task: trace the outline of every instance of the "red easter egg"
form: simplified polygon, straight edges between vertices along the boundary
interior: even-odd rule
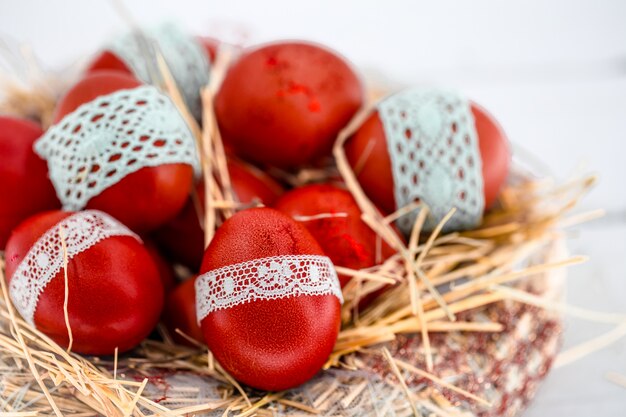
[[[132,70],[128,67],[126,63],[115,54],[108,50],[104,50],[95,57],[87,66],[86,71],[88,73],[103,71],[118,71],[127,74],[131,75],[133,74]]]
[[[345,150],[348,161],[355,171],[358,180],[366,193],[373,202],[387,213],[391,213],[397,209],[395,201],[392,168],[383,125],[377,111],[371,114],[354,134],[346,141]],[[497,198],[498,194],[508,175],[510,160],[510,152],[507,139],[502,129],[495,119],[481,107],[474,103],[470,103],[472,113],[474,117],[479,149],[482,161],[482,171],[485,206],[486,210],[493,206]]]
[[[29,216],[44,211],[59,208],[60,204],[53,186],[48,177],[48,170],[46,164],[33,150],[33,144],[43,133],[40,127],[34,123],[26,120],[8,116],[0,116],[0,193],[1,197],[0,202],[0,250],[4,249],[12,229]]]
[[[297,188],[285,194],[274,204],[274,208],[288,215],[306,227],[335,265],[357,270],[373,266],[383,261],[395,253],[385,242],[381,241],[381,257],[377,263],[376,245],[377,235],[369,226],[361,220],[361,210],[350,192],[332,185],[318,184]],[[339,274],[339,279],[343,288],[352,277]],[[310,219],[299,219],[304,217],[321,215],[328,214],[334,217],[329,217]],[[343,217],[335,217],[343,214],[347,215]]]
[[[195,285],[196,276],[193,277],[178,285],[166,298],[163,316],[163,321],[174,341],[180,344],[189,345],[193,344],[175,331],[179,328],[184,334],[202,343],[204,342],[204,336],[200,327],[197,321],[194,283]]]
[[[347,62],[335,53],[319,45],[300,42],[280,42],[247,51],[230,68],[215,99],[215,110],[224,140],[243,158],[259,163],[286,168],[290,168],[311,162],[330,153],[336,136],[361,106],[364,94],[361,82]]]
[[[222,42],[216,38],[204,36],[195,37],[196,39],[203,49],[208,59],[211,63],[215,62],[217,55],[218,50]]]
[[[284,192],[283,187],[267,174],[252,165],[241,162],[237,162],[233,160],[229,160],[228,167],[231,183],[235,197],[240,203],[248,203],[257,200],[267,206],[272,205],[277,198]]]
[[[159,279],[158,271],[149,254],[141,243],[132,236],[109,236],[68,260],[68,314],[73,337],[72,351],[93,355],[112,355],[116,347],[122,352],[130,350],[142,341],[157,324],[163,303],[163,288]],[[34,316],[34,325],[41,331],[63,347],[69,344],[68,333],[64,317],[65,281],[64,272],[62,268],[47,284],[39,297]],[[6,274],[10,285],[16,270],[31,248],[45,233],[63,220],[73,215],[69,212],[51,211],[30,217],[15,228],[6,246]]]
[[[164,294],[169,294],[177,285],[176,274],[172,266],[161,254],[156,244],[151,241],[144,238],[144,246],[150,255],[159,273],[159,276],[164,289]]]
[[[205,189],[204,182],[200,181],[196,187],[197,202],[194,201],[194,197],[189,198],[187,203],[177,217],[156,231],[154,238],[168,256],[197,272],[200,266],[204,252],[204,232],[201,225],[196,204],[199,204],[202,211],[204,210],[204,203]],[[250,165],[230,160],[227,165],[235,198],[242,203],[249,203],[256,199],[265,205],[271,205],[283,191],[282,187],[265,173]]]
[[[302,295],[271,299],[257,298],[226,308],[213,311],[201,320],[201,328],[209,348],[221,365],[236,379],[250,386],[265,390],[284,390],[301,384],[313,377],[323,365],[332,351],[340,326],[340,300],[334,295]],[[200,271],[217,273],[220,268],[271,257],[294,255],[323,255],[323,251],[315,240],[304,227],[278,211],[267,208],[255,208],[242,211],[229,218],[218,230],[207,250]],[[234,286],[245,286],[248,280],[240,275],[232,275],[227,278],[234,281]],[[197,297],[203,297],[202,293],[197,291]]]
[[[485,109],[476,103],[472,103],[471,108],[479,141],[478,142],[481,158],[483,162],[482,167],[482,175],[484,184],[485,206],[487,210],[496,202],[498,195],[508,176],[511,159],[511,154],[507,138],[502,128],[492,115],[488,113]]]
[[[187,201],[193,180],[193,169],[189,164],[179,163],[173,163],[150,167],[145,167],[133,172],[88,201],[86,208],[100,210],[108,213],[135,231],[144,232],[152,230],[175,217]],[[59,121],[67,114],[73,111],[82,104],[89,102],[100,96],[124,89],[131,89],[141,85],[136,79],[129,75],[118,72],[103,72],[88,75],[73,86],[59,102],[55,112],[55,123]]]

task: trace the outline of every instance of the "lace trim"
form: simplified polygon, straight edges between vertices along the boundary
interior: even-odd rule
[[[16,270],[11,280],[9,287],[10,296],[17,310],[28,323],[34,326],[34,316],[40,295],[48,284],[63,267],[63,251],[62,242],[64,238],[66,244],[68,261],[106,238],[114,236],[130,236],[140,241],[139,237],[122,224],[106,213],[94,210],[89,210],[76,213],[64,219],[43,234],[30,249]],[[61,235],[61,230],[63,230],[63,239]]]
[[[426,204],[431,209],[425,225],[430,230],[455,206],[458,210],[443,229],[447,231],[471,228],[480,223],[484,207],[482,164],[474,121],[468,101],[455,93],[439,90],[409,89],[391,96],[379,103],[378,110],[385,132],[393,173],[395,198],[397,207],[403,207],[417,200]],[[398,220],[397,224],[405,234],[410,232],[419,210],[415,210]]]
[[[335,295],[343,304],[343,299],[339,282],[333,265],[328,257],[313,255],[287,255],[257,259],[216,269],[199,276],[195,283],[197,316],[199,322],[214,311],[233,307],[237,305],[257,300],[268,300],[306,295]]]
[[[129,174],[144,168],[173,163],[182,163],[191,165],[199,176],[200,167],[193,135],[170,99],[152,86],[142,86],[134,89],[118,91],[98,98],[81,106],[47,131],[34,145],[35,152],[47,160],[51,179],[64,209],[73,211],[83,209],[88,201]]]

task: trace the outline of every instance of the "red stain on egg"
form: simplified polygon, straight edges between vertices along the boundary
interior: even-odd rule
[[[274,208],[290,216],[307,228],[323,249],[326,255],[330,257],[334,264],[357,270],[373,266],[391,256],[395,252],[385,243],[381,241],[381,252],[379,257],[376,252],[377,234],[361,220],[361,210],[349,191],[330,184],[318,184],[297,188],[285,194],[274,204]],[[339,275],[342,287],[346,285],[351,277]],[[320,215],[324,217],[314,218]]]
[[[333,143],[340,129],[344,127],[361,105],[363,100],[363,89],[359,79],[346,61],[335,53],[318,45],[301,42],[279,42],[244,52],[230,68],[215,99],[216,114],[224,140],[239,156],[260,164],[289,168],[313,162],[317,159],[330,154]]]

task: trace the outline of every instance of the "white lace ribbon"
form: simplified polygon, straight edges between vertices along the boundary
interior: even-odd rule
[[[328,257],[313,255],[286,255],[282,256],[262,258],[227,266],[213,270],[199,276],[195,282],[197,318],[199,323],[213,311],[229,308],[256,300],[270,300],[305,295],[309,296],[322,295],[334,295],[343,303],[341,288],[332,262]]]
[[[59,222],[43,234],[34,244],[20,263],[11,279],[9,288],[10,296],[17,310],[28,323],[34,326],[34,316],[40,296],[49,282],[63,267],[63,261],[64,255],[62,241],[66,243],[68,261],[106,238],[114,236],[130,236],[140,241],[142,240],[124,225],[106,213],[95,210],[88,210],[75,213]]]
[[[136,77],[146,83],[152,83],[151,73],[157,68],[155,60],[151,62],[149,60],[155,57],[155,48],[161,53],[192,114],[199,120],[201,116],[201,107],[200,90],[208,84],[210,67],[208,59],[201,45],[192,37],[187,35],[174,24],[165,24],[140,32],[130,32],[114,40],[108,47],[115,55],[122,59],[133,72]]]
[[[83,209],[88,201],[126,176],[143,168],[175,163],[190,164],[199,176],[200,167],[195,142],[191,132],[171,100],[152,86],[142,86],[134,89],[122,90],[101,97],[82,105],[48,130],[34,145],[35,152],[48,161],[49,174],[64,209],[73,211]]]
[[[392,166],[396,204],[399,209],[418,200],[429,206],[430,212],[424,228],[431,229],[454,207],[458,210],[443,229],[447,231],[471,228],[480,223],[484,207],[482,164],[475,125],[469,102],[456,93],[429,89],[409,89],[390,96],[378,104],[378,112],[383,125]],[[406,234],[410,233],[419,210],[415,210],[397,220],[398,227]]]

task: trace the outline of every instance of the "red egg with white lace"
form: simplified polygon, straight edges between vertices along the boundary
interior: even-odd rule
[[[200,275],[196,282],[196,300],[198,317],[205,340],[219,363],[237,380],[255,388],[274,391],[284,390],[304,383],[319,371],[332,351],[338,334],[340,323],[341,290],[331,261],[306,229],[284,214],[270,208],[255,208],[239,212],[230,218],[218,229],[205,254]]]
[[[126,227],[105,213],[91,210],[75,213],[59,211],[46,212],[29,218],[15,228],[6,246],[6,273],[10,295],[14,305],[24,319],[63,347],[70,344],[74,352],[92,355],[112,355],[117,347],[119,352],[128,351],[140,343],[157,324],[163,303],[163,289],[156,266],[139,238]],[[64,305],[66,301],[69,326],[66,322]]]

